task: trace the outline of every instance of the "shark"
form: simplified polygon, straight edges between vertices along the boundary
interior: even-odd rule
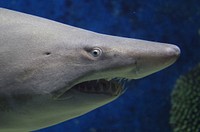
[[[128,81],[134,79],[138,79],[144,77],[168,67],[176,61],[180,54],[180,49],[176,45],[142,40],[108,35],[98,33],[67,25],[43,18],[7,9],[0,8],[0,131],[7,132],[23,132],[36,130],[50,126],[80,116],[117,99],[121,95],[125,92],[126,88],[124,84]]]

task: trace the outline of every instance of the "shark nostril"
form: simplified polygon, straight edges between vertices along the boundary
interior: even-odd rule
[[[46,55],[50,55],[52,53],[50,52],[45,52],[42,54]]]

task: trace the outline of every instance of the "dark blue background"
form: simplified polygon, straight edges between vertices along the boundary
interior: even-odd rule
[[[127,84],[128,89],[125,94],[115,101],[98,109],[80,117],[52,127],[38,131],[39,132],[67,132],[121,132],[170,132],[171,130],[169,123],[170,111],[171,106],[170,101],[170,95],[176,80],[181,74],[185,73],[199,62],[200,62],[200,36],[198,32],[200,32],[200,0],[116,0],[0,0],[0,7],[3,7],[43,17],[86,29],[102,33],[120,36],[170,43],[178,45],[182,51],[181,57],[179,59],[174,65],[157,73],[142,79],[133,81]]]

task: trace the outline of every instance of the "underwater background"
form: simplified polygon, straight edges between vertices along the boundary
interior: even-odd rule
[[[181,55],[177,62],[171,66],[159,72],[139,80],[134,80],[126,84],[128,90],[120,97],[116,100],[85,115],[42,130],[38,130],[37,132],[171,132],[174,126],[170,125],[170,120],[172,104],[172,91],[174,90],[177,79],[188,72],[200,62],[200,0],[115,0],[0,0],[0,7],[6,8],[50,19],[67,24],[86,29],[101,33],[126,37],[155,41],[174,44],[179,46],[181,50]],[[197,122],[196,126],[191,126],[197,128],[195,131],[189,130],[186,132],[200,132],[200,104],[196,102],[197,112],[193,114]],[[196,98],[200,103],[200,88],[198,82],[198,86]],[[191,76],[192,80],[198,78],[195,76]],[[179,95],[174,94],[175,97]],[[198,71],[198,77],[200,76]]]

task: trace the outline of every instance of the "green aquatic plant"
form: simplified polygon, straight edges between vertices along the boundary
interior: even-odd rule
[[[171,113],[170,122],[173,128],[173,132],[200,132],[200,63],[198,66],[194,68],[189,72],[185,75],[181,76],[177,81],[174,89],[172,93],[172,106]]]

